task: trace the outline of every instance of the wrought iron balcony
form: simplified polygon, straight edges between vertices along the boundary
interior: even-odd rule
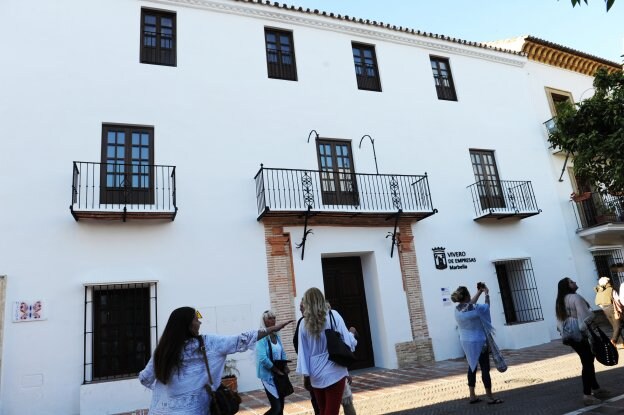
[[[579,231],[607,224],[620,224],[624,223],[624,196],[617,196],[596,192],[590,193],[588,192],[572,201]],[[619,231],[624,232],[624,228]]]
[[[178,209],[176,205],[176,185],[175,166],[104,163],[73,161],[72,196],[70,210],[75,220],[86,219],[120,220],[125,221],[129,219],[151,219],[174,220]]]
[[[314,216],[314,222],[332,223],[386,225],[390,215],[400,212],[400,218],[410,218],[417,221],[425,218],[437,212],[432,205],[427,175],[409,175],[344,173],[329,171],[267,168],[262,166],[255,177],[258,214],[258,220],[269,217],[291,218],[291,224],[301,224],[306,212]]]
[[[472,197],[475,216],[474,220],[490,218],[502,219],[512,217],[522,219],[539,214],[542,210],[538,208],[532,185],[530,181],[512,181],[490,180],[481,180],[467,187]]]

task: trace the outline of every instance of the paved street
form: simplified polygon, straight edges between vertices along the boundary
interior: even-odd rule
[[[609,368],[596,363],[599,384],[615,392],[612,398],[597,408],[584,408],[581,398],[580,361],[572,349],[561,344],[560,339],[547,344],[523,349],[504,352],[509,368],[506,373],[491,372],[495,392],[505,403],[498,405],[489,405],[484,401],[477,404],[468,404],[468,389],[466,385],[466,364],[463,358],[413,366],[409,369],[393,370],[372,369],[353,373],[354,404],[359,415],[378,414],[436,414],[558,414],[605,414],[624,413],[624,400],[617,396],[624,394],[624,353],[620,349],[620,364]],[[262,414],[268,409],[264,390],[243,393],[243,405],[240,415]],[[287,398],[286,415],[313,415],[305,390],[296,386],[296,393]],[[483,389],[479,379],[477,383],[477,392],[483,394]]]

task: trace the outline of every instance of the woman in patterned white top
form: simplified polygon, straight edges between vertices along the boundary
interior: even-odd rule
[[[139,379],[142,384],[152,390],[152,400],[149,411],[149,415],[204,415],[209,413],[210,397],[203,386],[210,382],[198,340],[201,314],[192,307],[181,307],[172,312],[157,347],[144,370],[139,375]],[[259,340],[271,333],[278,331],[292,321],[288,321],[262,330],[254,330],[230,336],[212,334],[202,335],[206,347],[205,351],[209,364],[211,376],[214,382],[211,389],[216,390],[220,383],[226,358],[228,354],[249,350]]]

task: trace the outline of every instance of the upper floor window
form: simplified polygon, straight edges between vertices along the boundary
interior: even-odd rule
[[[457,101],[456,93],[453,81],[450,67],[448,59],[432,56],[430,58],[438,99],[444,100]]]
[[[141,9],[141,53],[140,59],[141,63],[176,66],[176,13],[159,10]]]
[[[567,102],[573,103],[572,93],[547,87],[545,89],[551,113],[554,118],[557,114],[557,107],[561,104]]]
[[[102,134],[102,148],[100,178],[100,203],[109,204],[154,204],[154,127],[108,124],[104,124]]]
[[[358,89],[374,91],[381,91],[381,87],[379,73],[374,46],[352,42],[352,48]]]
[[[151,350],[155,347],[157,335],[156,302],[156,281],[135,283],[101,284],[85,286],[85,291],[84,376],[85,383],[101,380],[132,377],[137,375],[145,366],[151,355]]]
[[[265,38],[267,62],[268,77],[272,78],[297,81],[297,76],[293,38],[292,32],[269,28],[265,28]]]

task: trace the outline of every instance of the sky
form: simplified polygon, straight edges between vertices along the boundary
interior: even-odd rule
[[[570,0],[281,0],[280,3],[372,20],[472,41],[483,42],[510,38],[525,35],[529,35],[618,63],[623,63],[624,45],[624,0],[616,0],[610,11],[606,12],[604,0],[589,0],[589,5],[582,4],[573,8]]]

